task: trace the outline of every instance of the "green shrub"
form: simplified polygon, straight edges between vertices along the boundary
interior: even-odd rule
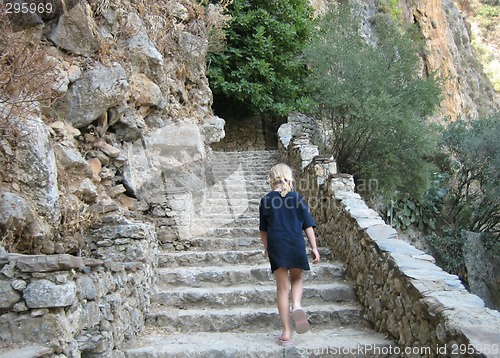
[[[308,70],[300,60],[299,55],[312,33],[314,23],[312,19],[313,11],[306,0],[279,0],[275,1],[255,0],[235,0],[227,8],[232,18],[226,31],[226,46],[223,52],[209,54],[207,74],[214,96],[214,106],[235,107],[254,114],[270,113],[282,117],[292,110],[304,110],[310,102],[304,96],[303,83]]]
[[[447,272],[458,275],[462,280],[463,282],[467,284],[467,269],[465,263],[465,259],[463,251],[464,243],[464,239],[460,231],[455,231],[443,236],[435,234],[427,235],[426,241],[430,248],[432,255],[436,260],[436,263]]]
[[[425,78],[419,77],[419,61],[416,47],[409,37],[389,15],[378,14],[371,19],[376,35],[368,41],[361,31],[359,23],[360,14],[358,9],[346,2],[336,8],[333,15],[327,16],[320,22],[320,30],[304,51],[304,56],[312,71],[307,83],[309,90],[317,104],[318,117],[327,119],[331,124],[333,132],[333,154],[341,171],[353,173],[357,179],[378,179],[380,191],[388,198],[397,198],[396,192],[407,193],[413,198],[419,198],[424,192],[434,168],[426,159],[437,149],[435,140],[424,120],[439,104],[441,91],[438,79],[432,76]]]
[[[443,135],[443,143],[451,153],[455,168],[454,184],[451,188],[450,213],[450,221],[457,226],[475,232],[491,233],[498,241],[500,236],[500,141],[500,111],[487,119],[479,119],[467,121],[459,120],[449,124]]]
[[[449,192],[446,188],[446,181],[447,175],[442,173],[434,173],[430,185],[422,197],[417,200],[413,200],[407,196],[393,200],[391,202],[387,209],[387,221],[391,226],[405,230],[411,225],[415,225],[420,231],[435,233],[436,229],[437,221],[441,213],[443,207],[445,195]]]

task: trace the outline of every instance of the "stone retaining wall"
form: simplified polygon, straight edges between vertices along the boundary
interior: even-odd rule
[[[399,239],[397,231],[387,224],[374,210],[370,209],[355,191],[354,181],[351,175],[337,173],[335,160],[320,155],[317,147],[311,144],[307,133],[296,133],[300,126],[288,123],[279,128],[279,145],[280,160],[289,164],[295,172],[296,188],[305,198],[318,225],[316,230],[319,244],[331,247],[335,256],[348,264],[348,273],[352,277],[359,300],[365,307],[365,316],[377,330],[388,333],[393,336],[402,349],[403,357],[499,357],[500,343],[500,312],[485,308],[480,298],[467,292],[457,276],[446,273],[434,264],[434,259],[422,251]]]
[[[265,150],[265,137],[262,119],[256,115],[252,117],[238,118],[225,118],[226,122],[225,129],[225,137],[218,142],[211,145],[214,150],[219,151],[240,151]]]
[[[123,223],[103,224],[94,230],[92,237],[93,256],[98,258],[84,258],[65,254],[55,255],[28,255],[0,253],[0,341],[9,343],[11,349],[14,345],[25,346],[30,344],[47,348],[51,357],[105,357],[120,356],[120,346],[144,329],[145,315],[149,308],[154,269],[157,264],[157,246],[154,226],[146,223],[121,222]]]

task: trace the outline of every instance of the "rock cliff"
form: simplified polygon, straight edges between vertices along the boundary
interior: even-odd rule
[[[441,75],[445,78],[444,100],[441,105],[441,116],[455,119],[459,116],[474,118],[483,117],[500,108],[500,99],[489,79],[484,73],[482,65],[477,58],[472,43],[471,25],[466,21],[464,14],[459,11],[452,0],[437,1],[405,0],[400,2],[399,6],[402,10],[405,21],[416,24],[423,37],[424,49],[421,55],[424,75],[434,71]]]
[[[500,98],[484,71],[472,45],[472,37],[471,26],[467,21],[464,14],[457,8],[452,0],[437,1],[411,0],[400,0],[395,10],[400,13],[399,18],[406,24],[415,24],[421,37],[421,47],[420,56],[422,60],[422,76],[435,72],[444,79],[443,99],[439,111],[431,120],[440,122],[444,119],[455,120],[458,116],[474,118],[486,116],[500,108]],[[358,0],[364,10],[364,18],[365,30],[369,35],[370,29],[369,18],[378,12],[391,12],[389,2],[382,0]],[[319,13],[326,11],[331,0],[311,0],[311,3]]]
[[[39,7],[36,13],[16,13],[2,20],[2,89],[0,107],[2,113],[1,178],[1,214],[2,246],[13,252],[36,253],[80,253],[91,250],[92,245],[85,233],[90,225],[105,216],[130,217],[149,213],[149,219],[159,220],[159,226],[171,240],[175,237],[176,218],[170,217],[166,191],[190,192],[202,189],[210,179],[206,174],[208,145],[224,136],[224,121],[211,113],[212,97],[205,71],[205,56],[210,45],[210,31],[221,22],[219,13],[214,6],[204,7],[193,1],[89,1],[67,1],[65,9],[56,1],[52,7]],[[37,86],[27,84],[30,79],[22,75],[23,71],[40,80]],[[19,95],[23,89],[38,95],[37,101]],[[19,88],[11,92],[8,85]],[[9,71],[20,76],[8,76]],[[56,100],[48,104],[44,99]]]

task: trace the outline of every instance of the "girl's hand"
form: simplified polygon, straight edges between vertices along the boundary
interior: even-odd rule
[[[313,260],[313,264],[317,264],[320,260],[320,255],[317,249],[313,249],[312,252]]]
[[[264,255],[267,257],[269,257],[269,255],[267,249],[264,251]]]

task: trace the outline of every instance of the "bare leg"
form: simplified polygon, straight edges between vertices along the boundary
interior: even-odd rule
[[[287,340],[291,339],[292,335],[292,331],[290,317],[290,305],[289,301],[290,289],[290,281],[288,275],[288,268],[280,268],[274,271],[274,275],[276,280],[277,292],[277,299],[278,309],[280,316],[283,328],[283,332],[281,337],[283,340]]]
[[[301,303],[303,292],[302,269],[292,268],[291,267],[290,272],[291,289],[292,303],[292,310],[301,307]]]

